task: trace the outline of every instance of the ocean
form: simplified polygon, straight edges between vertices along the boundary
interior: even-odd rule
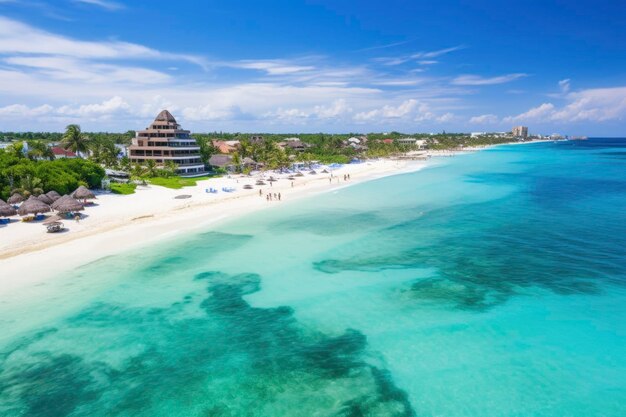
[[[375,180],[280,205],[201,231],[93,262],[0,302],[0,416],[472,416],[482,417],[525,416],[625,416],[626,408],[626,139],[598,139],[497,147],[471,154],[433,160],[425,170]]]

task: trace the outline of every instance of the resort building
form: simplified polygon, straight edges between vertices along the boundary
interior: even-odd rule
[[[70,158],[77,158],[77,154],[71,151],[70,151],[58,146],[54,146],[50,148],[55,158],[55,159]]]
[[[136,135],[128,149],[131,162],[142,164],[150,160],[154,160],[158,167],[162,167],[169,161],[174,162],[178,167],[177,174],[185,176],[197,176],[205,173],[205,168],[200,156],[200,148],[187,130],[182,130],[179,125],[169,111],[163,110],[157,116],[153,123],[145,130],[137,131]]]
[[[514,137],[524,138],[524,139],[528,137],[528,127],[524,126],[517,126],[512,128],[512,133]]]
[[[228,141],[217,140],[213,140],[212,143],[215,148],[222,154],[228,154],[232,153],[236,151],[240,148],[240,141],[236,140]]]

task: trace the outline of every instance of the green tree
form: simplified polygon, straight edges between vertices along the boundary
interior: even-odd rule
[[[157,176],[157,165],[155,161],[153,160],[147,160],[145,166],[144,165],[146,175],[151,178]]]
[[[12,191],[12,193],[17,193],[21,194],[24,198],[28,198],[29,196],[33,195],[37,196],[43,193],[43,185],[42,180],[33,176],[29,175],[24,177],[20,179],[20,186]]]
[[[126,156],[124,156],[120,159],[119,163],[119,167],[124,171],[129,172],[131,169],[131,163],[130,159]]]
[[[61,144],[64,149],[69,150],[77,154],[82,157],[81,154],[86,154],[88,147],[88,139],[82,134],[80,126],[75,124],[71,124],[67,126],[62,139]]]
[[[27,142],[29,150],[28,148],[27,156],[31,159],[45,159],[52,160],[54,159],[54,155],[51,148],[44,143],[40,139],[35,141],[31,141]]]

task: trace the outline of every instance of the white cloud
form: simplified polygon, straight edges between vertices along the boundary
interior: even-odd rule
[[[612,88],[601,88],[584,90],[568,94],[568,99],[572,101],[563,108],[556,111],[551,116],[552,120],[577,122],[578,121],[588,121],[601,122],[611,120],[623,120],[626,116],[626,87],[616,87]]]
[[[98,63],[87,60],[64,57],[58,57],[46,56],[42,57],[24,56],[14,56],[3,59],[3,62],[15,66],[38,70],[50,78],[61,80],[87,81],[91,83],[106,83],[129,82],[140,84],[150,84],[163,83],[169,80],[170,75],[146,68],[115,65]]]
[[[410,99],[403,102],[397,106],[386,105],[379,109],[369,110],[371,111],[357,113],[354,118],[358,121],[367,121],[375,119],[401,118],[411,113],[418,105],[418,101],[414,99]]]
[[[329,105],[315,105],[312,109],[288,108],[286,109],[281,107],[274,111],[268,112],[263,115],[263,118],[268,119],[277,119],[283,121],[289,121],[298,123],[308,119],[338,120],[343,116],[352,112],[352,108],[347,103],[345,99],[339,99],[334,101]]]
[[[428,104],[414,99],[404,100],[399,106],[386,105],[380,108],[358,113],[354,115],[354,120],[360,122],[383,122],[391,120],[404,119],[408,121],[422,122],[426,121],[443,122],[448,122],[454,119],[454,115],[448,111],[442,115],[438,115],[432,111]]]
[[[565,94],[569,92],[570,90],[570,79],[565,79],[558,82],[559,87],[562,93]]]
[[[413,54],[394,57],[383,57],[375,58],[374,61],[382,63],[383,65],[394,66],[402,64],[407,62],[420,60],[426,65],[437,63],[438,62],[431,59],[465,48],[463,45],[432,51],[418,52]]]
[[[317,117],[325,119],[331,118],[335,118],[344,114],[351,112],[352,110],[347,104],[344,99],[340,99],[335,101],[329,106],[315,106],[313,112]]]
[[[499,119],[496,115],[492,114],[483,114],[483,115],[471,117],[469,121],[472,124],[494,124],[498,123]]]
[[[500,76],[486,78],[481,76],[475,75],[462,75],[457,77],[452,80],[452,84],[459,85],[475,86],[486,85],[490,85],[501,84],[511,82],[527,76],[527,74],[521,73],[514,73]]]
[[[35,107],[29,107],[25,105],[17,104],[10,105],[0,108],[0,116],[27,117],[49,116],[76,117],[81,118],[108,117],[118,113],[127,113],[131,110],[131,106],[118,96],[116,96],[100,103],[81,105],[72,107],[68,105],[58,107],[54,107],[48,104]]]
[[[56,110],[56,113],[66,116],[83,117],[89,118],[90,117],[99,117],[103,116],[108,117],[118,113],[128,113],[132,107],[119,96],[116,96],[101,103],[93,104],[81,105],[77,107],[66,106],[62,106]]]
[[[112,11],[122,9],[124,8],[124,5],[116,2],[103,0],[74,0],[74,2],[97,6]]]
[[[18,56],[29,54],[69,57],[87,59],[158,59],[183,60],[206,67],[205,60],[197,56],[181,54],[174,54],[160,51],[137,44],[117,41],[106,41],[98,42],[77,40],[47,32],[8,18],[0,16],[0,54],[14,54]]]
[[[292,74],[301,72],[315,70],[314,66],[293,65],[281,60],[269,60],[265,61],[244,61],[226,64],[228,66],[239,68],[260,70],[272,75],[281,75]]]
[[[603,122],[613,120],[622,120],[626,118],[626,87],[614,87],[612,88],[603,88],[582,90],[577,92],[572,92],[566,95],[565,99],[570,102],[562,107],[558,108],[551,103],[544,103],[538,106],[518,115],[506,117],[504,121],[520,121],[549,122],[569,123],[574,122]]]
[[[516,116],[511,117],[511,116],[504,118],[505,123],[506,122],[535,121],[544,119],[549,117],[554,111],[554,105],[551,103],[544,103],[539,106],[532,108],[527,111]]]
[[[48,114],[55,109],[51,106],[46,104],[36,107],[32,108],[22,104],[15,104],[2,107],[0,107],[0,117],[35,117],[44,115]]]

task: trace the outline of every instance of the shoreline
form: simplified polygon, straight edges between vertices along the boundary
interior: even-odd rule
[[[5,226],[0,231],[9,232],[19,227],[21,233],[6,234],[6,239],[0,239],[0,267],[5,277],[17,277],[0,280],[0,295],[29,283],[43,281],[47,278],[102,258],[161,241],[172,236],[200,230],[218,223],[262,210],[270,209],[277,204],[286,203],[385,177],[418,171],[431,165],[431,158],[468,154],[503,145],[540,143],[545,141],[508,143],[469,148],[461,150],[428,152],[429,160],[403,160],[381,159],[352,165],[348,164],[333,172],[334,179],[330,184],[328,174],[301,177],[295,181],[294,188],[287,179],[280,179],[275,186],[261,186],[264,192],[280,193],[286,198],[282,202],[267,202],[264,197],[259,197],[259,188],[228,193],[208,194],[203,191],[209,187],[220,188],[224,186],[240,188],[247,183],[253,184],[256,178],[226,177],[199,181],[197,185],[176,190],[153,185],[138,187],[137,192],[131,195],[103,194],[98,196],[95,206],[86,208],[86,218],[77,224],[72,220],[65,221],[67,232],[59,234],[46,234],[40,222],[27,224],[14,222]],[[191,195],[190,200],[178,200],[173,197],[184,194]],[[340,177],[349,173],[351,181],[342,182]]]
[[[114,194],[99,195],[95,206],[85,208],[86,218],[77,224],[73,220],[65,221],[67,232],[59,234],[46,234],[40,222],[27,224],[12,222],[1,229],[7,237],[0,242],[0,268],[3,272],[0,284],[0,295],[28,285],[41,282],[50,277],[102,258],[163,241],[173,236],[205,229],[219,223],[263,210],[268,210],[275,206],[385,177],[418,171],[428,166],[429,161],[395,161],[384,159],[353,165],[347,165],[333,172],[334,177],[331,183],[327,174],[299,178],[292,187],[289,180],[279,179],[274,186],[267,185],[262,187],[264,192],[281,193],[283,200],[268,202],[264,196],[260,197],[258,187],[251,190],[240,189],[245,183],[253,183],[257,178],[218,178],[201,181],[195,186],[175,190],[157,186],[139,187],[136,194],[122,196]],[[236,193],[207,194],[204,189],[211,187],[219,188],[230,185],[239,189]],[[189,200],[178,200],[173,197],[183,194],[192,195]],[[350,173],[350,181],[342,181],[343,175]]]

